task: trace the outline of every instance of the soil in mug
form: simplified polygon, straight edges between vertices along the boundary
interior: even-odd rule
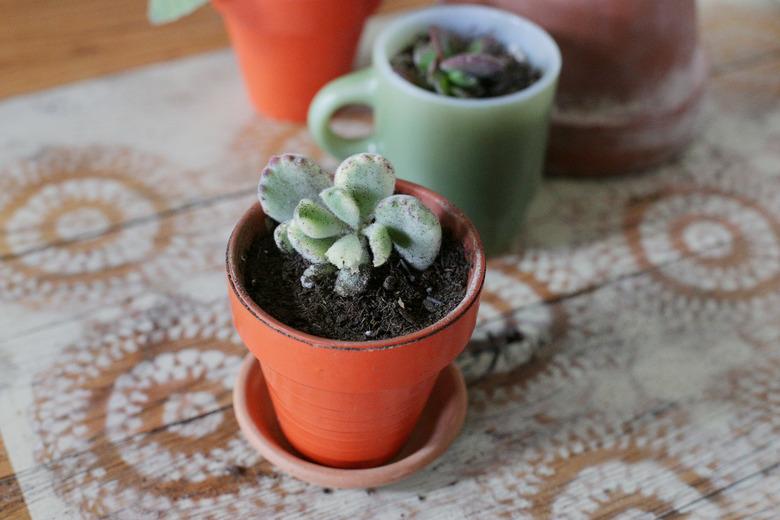
[[[525,89],[537,81],[542,75],[542,71],[530,63],[521,49],[505,45],[488,34],[470,38],[436,26],[431,26],[426,34],[421,34],[391,59],[391,66],[396,73],[417,86],[442,95],[463,98],[487,98],[507,95]]]
[[[462,244],[448,237],[445,231],[440,253],[433,265],[424,271],[418,271],[406,264],[395,251],[387,263],[374,270],[368,287],[365,292],[355,297],[342,297],[333,292],[334,275],[328,277],[309,289],[302,286],[300,279],[309,263],[298,255],[283,254],[276,246],[270,234],[255,240],[249,253],[244,273],[248,292],[257,304],[277,320],[303,332],[324,338],[353,341],[385,339],[404,335],[426,327],[442,319],[461,302],[465,295],[469,269]]]

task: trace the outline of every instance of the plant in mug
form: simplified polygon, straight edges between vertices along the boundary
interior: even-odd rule
[[[300,282],[306,287],[312,287],[319,279],[338,271],[333,291],[342,296],[354,296],[364,291],[371,275],[372,267],[378,267],[387,262],[393,248],[414,268],[422,270],[430,266],[438,254],[442,239],[441,226],[435,215],[418,199],[409,195],[395,195],[395,174],[389,162],[382,156],[364,153],[349,157],[338,168],[333,178],[315,162],[307,157],[289,154],[272,158],[263,172],[258,189],[258,197],[266,215],[279,222],[274,231],[274,238],[279,249],[288,253],[298,253],[311,264],[304,272]]]
[[[392,58],[391,63],[394,71],[415,85],[442,95],[464,98],[480,98],[501,96],[521,90],[531,85],[541,77],[541,71],[530,63],[524,53],[518,48],[508,47],[489,34],[469,38],[439,26],[431,25],[426,34],[421,35]]]
[[[392,162],[400,178],[425,186],[451,201],[467,215],[479,231],[484,247],[490,256],[512,248],[522,230],[528,208],[541,183],[552,105],[561,65],[560,52],[554,40],[535,23],[507,12],[477,5],[461,6],[444,5],[410,11],[389,22],[377,33],[371,48],[371,66],[335,80],[322,88],[309,106],[308,127],[317,144],[332,156],[342,159],[364,150],[378,150]],[[340,108],[355,104],[369,106],[373,113],[372,132],[358,137],[342,135],[330,123]],[[527,86],[523,74],[517,74],[517,92],[489,97],[461,98],[439,94],[435,89],[457,95],[499,94],[497,86],[511,83],[515,66],[505,59],[508,55],[534,69],[534,83]],[[441,80],[423,88],[429,77]],[[418,78],[419,87],[403,78]]]

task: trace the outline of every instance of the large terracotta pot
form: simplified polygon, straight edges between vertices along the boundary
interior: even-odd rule
[[[484,253],[476,230],[463,213],[442,197],[416,184],[397,180],[397,191],[418,197],[438,216],[443,226],[463,243],[470,266],[467,290],[464,300],[441,321],[417,332],[392,339],[361,342],[329,340],[303,333],[274,319],[250,298],[244,284],[244,264],[247,252],[257,236],[268,232],[261,206],[257,202],[239,221],[229,241],[227,253],[227,269],[231,309],[235,326],[244,343],[259,361],[280,426],[286,438],[301,454],[318,463],[341,468],[361,468],[377,466],[389,460],[402,446],[414,427],[440,372],[455,359],[469,341],[475,325],[479,299],[486,268]]]
[[[706,61],[699,41],[695,0],[479,0],[475,2],[503,8],[531,19],[549,31],[560,47],[563,60],[550,137],[547,164],[548,171],[567,175],[598,176],[624,173],[662,162],[681,150],[694,136],[698,126],[707,74]],[[451,3],[461,3],[465,0],[447,0]]]
[[[360,36],[365,22],[378,6],[381,0],[211,0],[222,16],[241,69],[250,99],[260,113],[279,119],[298,121],[305,121],[308,106],[315,93],[327,82],[351,70]]]

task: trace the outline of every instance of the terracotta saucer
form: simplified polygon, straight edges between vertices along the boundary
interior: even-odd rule
[[[467,404],[467,394],[463,375],[454,363],[444,369],[435,383],[432,393],[412,434],[399,453],[388,463],[374,468],[362,469],[341,469],[324,466],[304,459],[285,439],[278,424],[259,363],[252,354],[248,354],[242,363],[233,392],[233,406],[238,423],[245,436],[260,454],[284,472],[301,480],[327,487],[338,488],[366,488],[383,486],[402,479],[423,468],[442,454],[454,440],[461,428],[465,419]]]

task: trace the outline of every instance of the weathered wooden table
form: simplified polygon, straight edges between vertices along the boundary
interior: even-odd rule
[[[399,483],[377,489],[331,490],[294,480],[264,461],[240,435],[231,407],[231,388],[244,350],[229,321],[223,270],[225,241],[237,217],[252,203],[259,169],[271,154],[292,150],[327,162],[302,125],[275,122],[251,114],[230,52],[226,50],[0,101],[0,518],[514,518],[521,519],[780,518],[780,4],[767,0],[702,0],[702,34],[713,64],[703,132],[682,157],[650,172],[601,182],[546,179],[516,253],[491,260],[477,330],[459,362],[469,384],[469,409],[464,429],[449,450],[429,467]]]

